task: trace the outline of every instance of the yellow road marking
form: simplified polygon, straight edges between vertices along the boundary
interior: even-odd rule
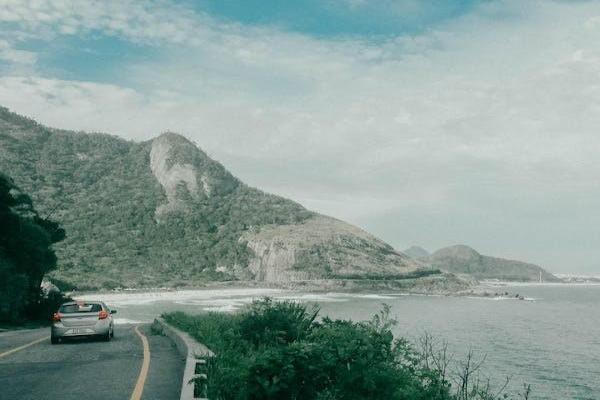
[[[49,339],[49,335],[44,337],[36,340],[26,344],[2,353],[0,353],[0,358],[4,357],[29,347],[41,342]]]
[[[146,337],[139,331],[139,325],[135,326],[135,331],[140,338],[142,342],[143,346],[143,361],[139,376],[135,387],[129,400],[140,400],[143,392],[145,383],[149,368],[150,362],[150,351],[148,341]]]

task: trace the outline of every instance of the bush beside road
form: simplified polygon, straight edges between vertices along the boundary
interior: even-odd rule
[[[318,309],[294,302],[275,302],[266,298],[254,302],[241,312],[233,314],[213,313],[192,316],[179,312],[163,315],[167,322],[190,334],[217,354],[208,363],[208,397],[212,399],[284,399],[304,398],[308,399],[455,400],[486,400],[507,399],[500,390],[494,391],[478,378],[477,371],[480,366],[471,353],[456,375],[451,375],[450,355],[442,348],[437,348],[427,336],[417,348],[403,339],[394,339],[391,329],[395,322],[389,318],[389,308],[385,307],[368,322],[356,322],[345,320],[317,319]],[[528,390],[521,398],[527,398]]]

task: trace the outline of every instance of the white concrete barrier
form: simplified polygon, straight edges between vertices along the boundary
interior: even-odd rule
[[[156,317],[152,327],[154,331],[158,332],[172,339],[181,355],[186,358],[186,362],[183,376],[180,400],[207,399],[207,386],[208,378],[206,369],[207,359],[216,356],[209,348],[193,339],[188,333],[184,332],[169,324],[162,317]]]

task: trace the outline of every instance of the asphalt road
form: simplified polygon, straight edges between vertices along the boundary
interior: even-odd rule
[[[48,338],[30,346],[0,357],[0,400],[50,399],[71,400],[113,400],[130,399],[139,376],[143,360],[143,351],[142,342],[134,330],[135,325],[115,325],[115,338],[109,342],[88,340],[74,340],[56,345],[51,345],[49,337],[50,328],[0,332],[0,355],[6,352],[45,337]],[[142,399],[149,400],[162,400],[179,399],[184,362],[170,338],[152,334],[149,325],[140,325],[139,331],[148,338],[150,353],[150,365],[143,392]]]

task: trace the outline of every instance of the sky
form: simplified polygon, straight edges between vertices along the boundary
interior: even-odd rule
[[[110,133],[132,140],[147,140],[168,129],[184,134],[249,185],[294,199],[310,209],[356,224],[400,249],[419,244],[430,251],[453,244],[468,244],[484,254],[535,262],[554,272],[600,272],[600,1],[470,0],[243,0],[151,1],[0,0],[0,104],[52,127]]]

